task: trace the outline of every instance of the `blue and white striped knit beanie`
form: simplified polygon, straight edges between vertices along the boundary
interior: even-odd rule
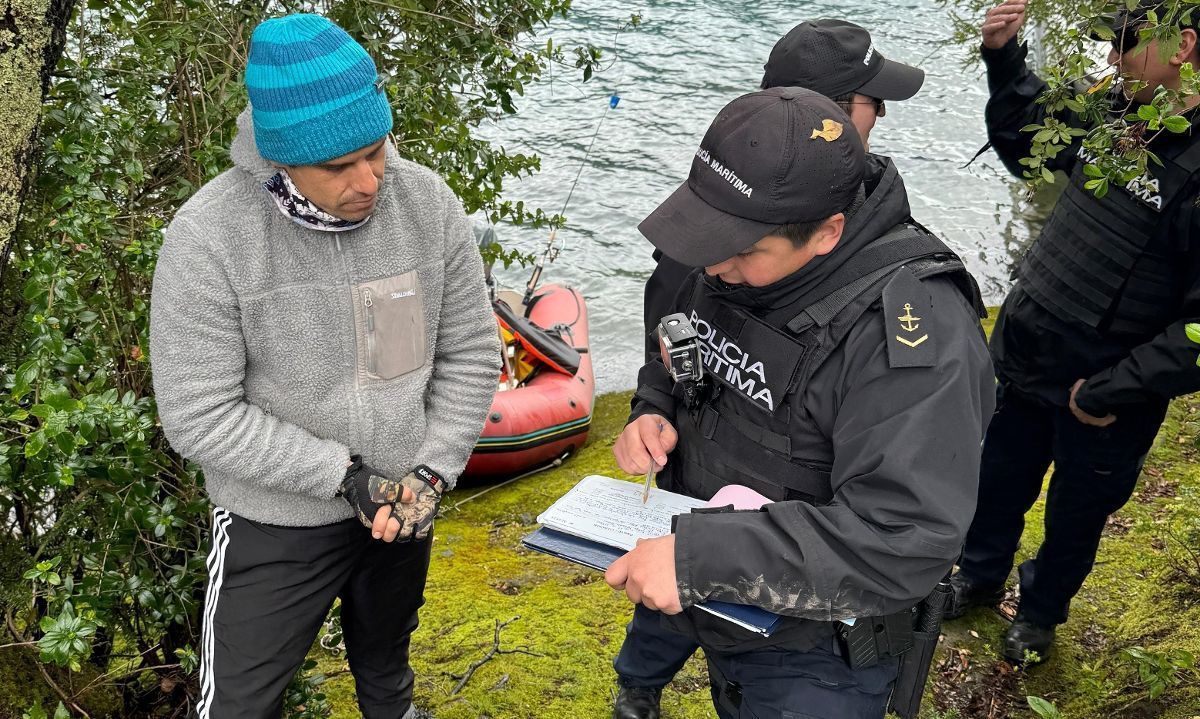
[[[340,27],[323,17],[311,14],[294,14],[261,22],[253,32],[245,80],[251,106],[257,150],[265,159],[283,165],[315,165],[358,150],[386,137],[393,125],[393,116],[373,61],[364,49]]]

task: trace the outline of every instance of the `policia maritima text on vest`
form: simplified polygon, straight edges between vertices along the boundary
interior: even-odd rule
[[[785,86],[807,88],[832,99],[847,115],[868,152],[871,132],[886,113],[886,102],[907,100],[917,93],[925,80],[923,70],[884,56],[867,29],[845,20],[826,18],[799,22],[775,43],[764,66],[759,90]],[[698,648],[688,636],[662,628],[656,613],[639,606],[630,621],[622,644],[613,662],[620,688],[614,702],[613,719],[657,719],[663,691]],[[648,360],[660,354],[656,330],[663,316],[670,314],[677,294],[694,268],[679,263],[655,249],[653,255],[657,265],[643,288]]]
[[[973,604],[994,603],[1002,592],[1022,533],[1024,514],[1038,497],[1047,467],[1054,462],[1045,515],[1045,538],[1035,558],[1020,566],[1020,609],[1005,639],[1004,654],[1019,662],[1031,651],[1045,657],[1057,625],[1066,621],[1069,603],[1092,568],[1105,520],[1128,500],[1171,397],[1200,390],[1199,347],[1185,336],[1185,325],[1200,319],[1200,214],[1195,201],[1200,184],[1200,144],[1191,112],[1192,127],[1184,134],[1159,133],[1148,146],[1163,164],[1151,164],[1146,176],[1097,198],[1085,187],[1085,157],[1075,145],[1050,160],[1051,168],[1066,171],[1071,177],[1045,226],[1019,266],[1016,285],[1005,300],[991,342],[999,382],[997,408],[984,443],[977,514],[969,532],[959,573],[954,579],[957,615]],[[1044,111],[1036,99],[1047,86],[1025,66],[1025,50],[1015,36],[1024,18],[1024,2],[1009,2],[992,10],[982,26],[990,96],[985,113],[989,139],[1006,166],[1019,175],[1021,158],[1029,154],[1031,137],[1020,128],[1043,121]],[[1137,45],[1149,3],[1115,18],[1116,35],[1108,60],[1125,78],[1146,84],[1129,99],[1120,88],[1111,95],[1115,115],[1136,112],[1138,103],[1150,101],[1159,86],[1179,88],[1182,63],[1200,64],[1195,28],[1182,28],[1180,46],[1163,54],[1157,40]],[[1067,116],[1064,121],[1080,126],[1079,118]],[[1200,96],[1186,100],[1194,108]]]
[[[638,227],[658,249],[695,268],[674,309],[689,315],[701,336],[709,384],[695,393],[674,385],[659,360],[641,369],[632,417],[614,448],[620,467],[630,473],[645,473],[652,462],[663,466],[659,486],[706,499],[728,483],[749,486],[775,501],[760,511],[715,511],[679,516],[674,534],[644,542],[611,566],[605,578],[676,630],[694,636],[708,657],[714,701],[720,716],[779,716],[787,710],[814,717],[883,716],[899,662],[894,655],[852,668],[836,641],[837,620],[906,614],[946,576],[959,551],[975,502],[979,443],[992,408],[993,373],[978,320],[978,291],[953,253],[911,220],[904,187],[891,160],[866,155],[849,119],[831,100],[801,88],[774,88],[738,98],[724,108],[707,131],[686,182]],[[767,639],[692,608],[707,599],[760,606],[785,616],[784,623]]]

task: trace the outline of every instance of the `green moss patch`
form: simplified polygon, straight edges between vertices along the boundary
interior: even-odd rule
[[[624,596],[607,587],[600,573],[522,549],[519,540],[536,527],[535,517],[588,473],[622,476],[612,459],[611,446],[627,418],[629,394],[613,394],[597,399],[589,443],[562,467],[522,479],[462,503],[487,487],[470,487],[450,493],[442,504],[447,509],[438,523],[421,624],[412,644],[412,661],[417,674],[416,701],[442,719],[522,717],[600,717],[609,715],[616,682],[611,663],[620,645],[632,608]],[[710,717],[712,713],[703,663],[698,656],[687,665],[663,700],[670,717]],[[342,659],[317,648],[314,652],[326,674],[337,673],[324,685],[338,716],[354,712],[353,684]],[[500,631],[500,654],[478,668],[459,693],[453,693],[461,676],[493,648],[497,623],[510,622]]]
[[[425,605],[412,650],[418,704],[435,712],[439,719],[609,716],[615,683],[611,662],[620,645],[631,609],[624,596],[607,588],[600,574],[521,549],[519,539],[534,528],[534,518],[583,476],[594,473],[621,476],[610,451],[627,415],[628,393],[599,397],[589,443],[563,467],[516,481],[449,509],[438,523]],[[1128,718],[1192,719],[1200,715],[1200,687],[1196,681],[1171,687],[1150,702],[1132,661],[1121,650],[1137,645],[1162,654],[1181,649],[1200,653],[1200,587],[1189,586],[1171,565],[1172,539],[1200,517],[1200,454],[1192,443],[1200,433],[1200,400],[1177,400],[1149,461],[1136,497],[1110,521],[1095,569],[1075,603],[1050,660],[1026,671],[1014,670],[998,658],[1006,620],[998,610],[977,610],[948,625],[932,674],[923,714],[926,719],[1034,718],[1024,696],[1041,696],[1053,701],[1067,719]],[[703,662],[697,655],[664,694],[664,716],[675,719],[713,717]],[[339,716],[354,714],[353,685],[343,659],[315,649],[323,671],[334,675],[325,686]],[[1042,537],[1042,501],[1030,513],[1018,563],[1035,552]],[[509,622],[500,633],[500,654],[478,668],[460,692],[454,693],[459,677],[493,648],[496,624]],[[477,487],[451,492],[443,506],[450,508],[486,488]]]
[[[40,704],[48,716],[52,716],[61,699],[46,682],[37,665],[36,651],[24,646],[13,646],[0,650],[0,717],[18,717],[36,704]],[[113,685],[95,681],[100,671],[86,663],[80,672],[71,673],[54,666],[47,666],[46,670],[58,685],[70,694],[79,693],[74,700],[94,718],[120,716],[122,704],[119,689]]]

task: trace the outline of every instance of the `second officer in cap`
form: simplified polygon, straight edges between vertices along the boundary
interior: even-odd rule
[[[818,19],[800,22],[775,43],[765,64],[760,89],[790,86],[807,88],[832,99],[848,116],[868,152],[870,136],[878,120],[886,116],[886,102],[909,100],[918,92],[924,81],[924,72],[920,69],[884,56],[877,48],[868,30],[854,23],[840,19]],[[653,254],[656,266],[645,286],[644,294],[647,358],[657,354],[657,342],[653,331],[665,307],[671,303],[688,268],[657,250]]]
[[[903,183],[890,159],[867,156],[849,119],[830,99],[799,88],[773,88],[733,100],[714,120],[692,162],[688,180],[638,227],[667,256],[694,268],[673,309],[688,316],[699,336],[706,380],[700,387],[676,385],[658,358],[642,367],[633,412],[613,451],[622,470],[635,474],[662,466],[659,482],[666,489],[706,499],[728,484],[746,485],[773,501],[760,511],[713,511],[679,516],[674,534],[643,542],[611,566],[605,579],[705,648],[717,712],[724,719],[738,716],[883,717],[897,672],[903,636],[871,662],[853,662],[839,640],[841,619],[871,624],[909,613],[947,574],[958,553],[974,507],[980,443],[994,398],[992,368],[977,317],[981,304],[973,281],[950,249],[912,220]],[[783,615],[783,622],[766,638],[694,608],[711,599],[755,606]]]

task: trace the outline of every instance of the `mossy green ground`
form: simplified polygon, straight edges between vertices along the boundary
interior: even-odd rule
[[[628,393],[598,397],[590,443],[563,467],[517,481],[449,510],[438,523],[425,605],[413,647],[417,701],[443,719],[607,718],[615,679],[609,663],[620,645],[630,608],[623,596],[608,589],[598,573],[520,549],[519,539],[533,528],[534,517],[587,473],[619,475],[610,449],[625,420]],[[1200,575],[1191,586],[1172,570],[1169,558],[1183,553],[1169,532],[1200,521],[1200,397],[1177,400],[1155,446],[1135,496],[1109,523],[1095,570],[1076,601],[1049,662],[1024,672],[1013,671],[996,654],[1007,622],[995,610],[979,609],[948,625],[926,696],[923,719],[1023,719],[1034,716],[1024,703],[1026,694],[1052,699],[1067,719],[1200,719],[1200,683],[1194,676],[1151,703],[1123,649],[1138,645],[1159,653],[1181,648],[1200,655]],[[696,656],[664,694],[664,716],[671,719],[713,718],[703,663]],[[0,651],[0,706],[25,707],[38,695],[51,708],[57,703],[23,654]],[[352,682],[342,658],[315,647],[312,655],[330,678],[324,685],[337,717],[356,716]],[[512,621],[501,633],[501,649],[531,652],[499,655],[478,669],[460,693],[452,694],[460,675],[492,647],[496,623]],[[1029,514],[1019,561],[1033,554],[1042,537],[1040,501]],[[110,716],[115,698],[108,694],[88,700],[94,716]],[[484,488],[466,488],[449,494],[444,506],[451,509]]]
[[[604,584],[602,574],[520,548],[520,538],[535,528],[534,518],[585,475],[595,473],[621,476],[612,459],[611,445],[623,425],[628,410],[628,395],[608,395],[597,399],[589,444],[561,468],[525,478],[447,511],[438,522],[424,610],[412,650],[418,704],[434,711],[439,719],[523,717],[603,717],[610,711],[614,676],[610,663],[622,639],[631,604]],[[664,700],[669,717],[710,717],[706,673],[701,662],[693,658]],[[500,632],[502,650],[524,649],[538,655],[502,654],[480,667],[459,694],[451,695],[459,676],[492,648],[496,622],[514,621]],[[353,715],[352,679],[342,673],[324,685],[338,716]],[[321,650],[313,651],[325,672],[340,671],[345,663]],[[476,487],[452,491],[442,504],[449,509],[484,488]]]
[[[612,458],[611,445],[625,422],[628,393],[598,397],[589,444],[561,468],[522,479],[452,509],[438,521],[425,607],[413,645],[417,703],[444,719],[600,718],[609,716],[615,681],[610,662],[620,645],[631,608],[622,595],[608,589],[599,573],[521,549],[520,538],[535,527],[533,518],[582,477],[593,473],[622,476]],[[1156,651],[1186,649],[1200,654],[1200,591],[1171,576],[1166,557],[1171,548],[1166,530],[1188,515],[1200,513],[1200,456],[1192,442],[1200,433],[1200,399],[1176,401],[1135,497],[1117,516],[1104,537],[1097,566],[1074,605],[1050,661],[1024,672],[1013,672],[997,658],[1006,621],[994,610],[976,610],[947,627],[922,715],[929,718],[1033,717],[1023,698],[1028,693],[1053,700],[1067,719],[1106,717],[1157,717],[1175,719],[1200,718],[1200,685],[1174,686],[1155,702],[1144,701],[1122,649],[1137,644]],[[713,717],[703,663],[694,657],[663,696],[664,717],[675,719]],[[356,715],[352,682],[342,658],[314,648],[321,670],[332,676],[324,686],[338,716]],[[478,669],[462,691],[452,695],[459,676],[492,648],[496,622],[510,622],[499,638],[501,649],[531,652],[499,655]],[[1041,502],[1029,515],[1019,561],[1034,552],[1042,536]],[[451,508],[481,489],[471,487],[450,493],[443,506]]]

